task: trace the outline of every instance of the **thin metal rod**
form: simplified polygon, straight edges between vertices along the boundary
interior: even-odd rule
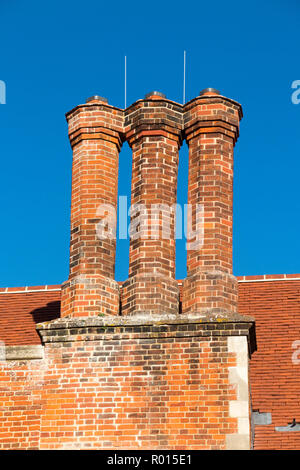
[[[186,51],[184,51],[184,63],[183,80],[183,104],[185,104],[186,92]]]
[[[125,54],[125,62],[124,79],[125,84],[124,86],[125,90],[124,88],[124,107],[126,110],[127,104],[127,57]]]

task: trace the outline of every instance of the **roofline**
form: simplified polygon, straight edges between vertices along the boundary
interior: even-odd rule
[[[239,283],[261,282],[282,281],[300,281],[300,274],[270,274],[272,275],[265,274],[267,275],[247,276],[236,276]],[[37,292],[50,292],[61,291],[61,285],[46,285],[44,286],[35,286],[15,287],[17,288],[12,287],[0,288],[0,295],[3,294],[34,293]],[[183,283],[183,279],[177,280],[180,287]],[[119,285],[122,286],[123,282],[119,281]]]
[[[237,279],[239,283],[248,282],[260,282],[281,281],[291,281],[300,280],[300,274],[276,274],[271,275],[267,275],[245,276],[237,276]]]
[[[46,292],[61,291],[61,285],[46,285],[44,286],[29,286],[12,288],[6,287],[8,288],[0,288],[0,295],[3,294],[12,294],[23,293],[21,294],[27,293]]]

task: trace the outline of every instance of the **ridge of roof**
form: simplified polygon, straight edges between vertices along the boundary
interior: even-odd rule
[[[0,294],[13,294],[20,293],[24,294],[25,293],[46,292],[57,291],[61,290],[61,285],[46,285],[42,286],[32,286],[16,287],[12,287],[0,288]]]
[[[257,275],[241,276],[237,276],[238,282],[255,282],[274,281],[280,281],[287,280],[285,281],[292,280],[300,280],[300,274],[266,274],[264,275]]]

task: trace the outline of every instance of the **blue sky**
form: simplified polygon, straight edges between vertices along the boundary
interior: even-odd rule
[[[183,50],[187,51],[186,99],[191,99],[206,87],[214,87],[243,105],[244,115],[235,152],[234,208],[234,274],[300,273],[299,239],[300,219],[299,175],[300,171],[300,105],[291,104],[292,82],[300,78],[299,59],[300,5],[296,0],[236,1],[159,1],[144,2],[56,1],[49,2],[33,1],[0,0],[0,34],[1,46],[0,79],[5,81],[7,89],[6,104],[0,106],[0,125],[1,177],[0,287],[62,283],[68,276],[69,233],[72,155],[68,140],[64,113],[94,94],[105,95],[114,106],[124,107],[124,54],[128,56],[127,103],[131,103],[153,90],[160,90],[173,100],[182,102],[182,80]],[[130,150],[124,145],[120,160],[120,195],[128,194],[130,186]],[[128,260],[128,242],[118,242],[117,280],[127,278]],[[186,199],[187,149],[185,145],[180,153],[181,182],[178,195],[180,203]],[[177,243],[177,278],[185,277],[184,241]]]

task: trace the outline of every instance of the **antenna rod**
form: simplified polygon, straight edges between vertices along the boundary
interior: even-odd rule
[[[184,64],[183,81],[183,104],[185,104],[185,96],[186,80],[186,51],[184,51]]]
[[[125,67],[124,76],[125,86],[124,93],[125,97],[124,95],[124,100],[125,104],[124,109],[126,109],[127,103],[126,94],[127,96],[127,57],[125,54]]]

